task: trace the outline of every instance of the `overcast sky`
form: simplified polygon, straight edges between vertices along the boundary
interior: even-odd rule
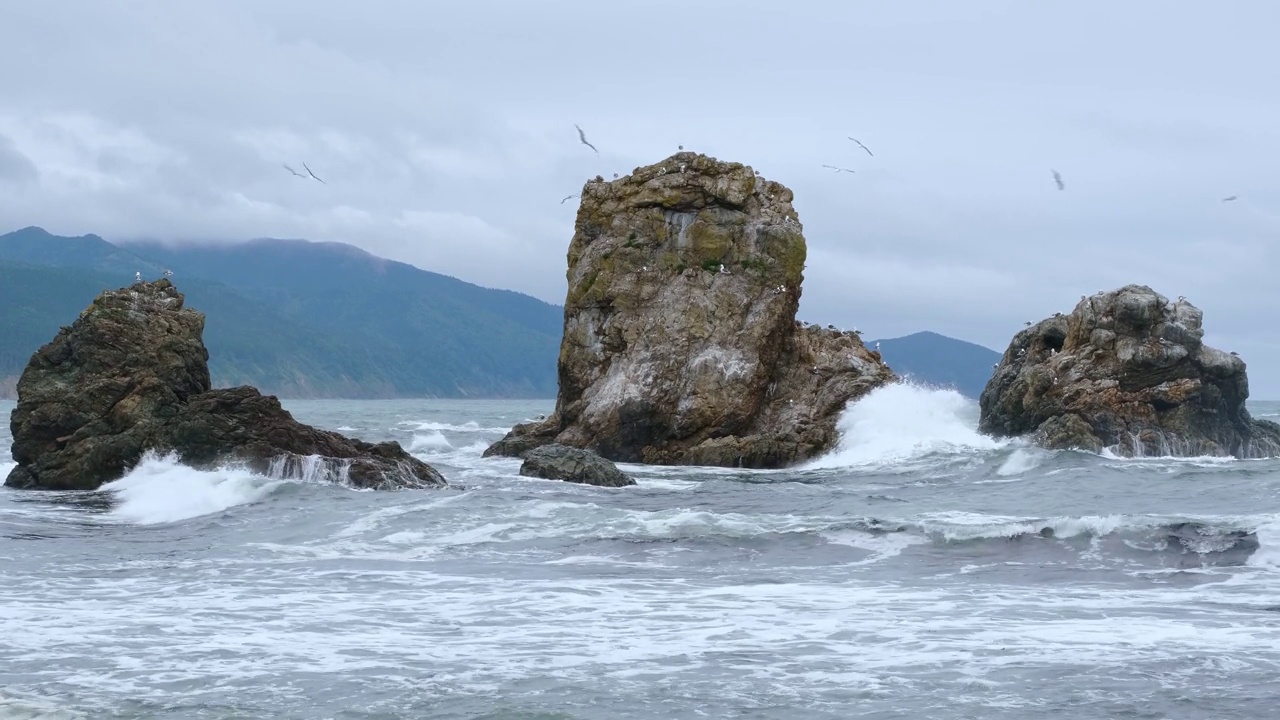
[[[1183,294],[1206,312],[1207,341],[1247,359],[1254,399],[1280,398],[1280,194],[1274,167],[1280,157],[1279,2],[1250,0],[1218,5],[1190,0],[975,0],[730,2],[721,0],[372,1],[286,0],[149,1],[63,0],[7,4],[0,36],[0,231],[36,224],[60,234],[97,233],[112,241],[135,238],[235,240],[268,236],[341,241],[430,270],[563,303],[565,254],[577,205],[558,202],[596,174],[611,177],[686,148],[750,165],[793,189],[810,250],[800,317],[887,338],[927,329],[1003,349],[1023,322],[1070,310],[1082,294],[1139,281],[1171,297]],[[328,184],[294,178],[280,166],[305,162]],[[599,156],[577,142],[575,122],[601,151]],[[858,137],[876,153],[871,158],[844,138]],[[1057,191],[1049,168],[1061,171],[1067,190]],[[857,174],[832,174],[823,163],[854,168]]]

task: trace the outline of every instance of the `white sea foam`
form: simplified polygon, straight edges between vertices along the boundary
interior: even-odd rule
[[[1251,555],[1247,562],[1248,565],[1274,571],[1280,571],[1280,516],[1273,516],[1266,521],[1259,524],[1255,531],[1259,542],[1259,549]]]
[[[418,431],[445,431],[459,433],[493,433],[504,434],[509,431],[511,427],[482,427],[476,421],[470,421],[460,424],[432,421],[403,421],[397,424]]]
[[[1172,464],[1187,464],[1204,467],[1218,466],[1242,462],[1237,458],[1229,456],[1193,455],[1153,455],[1125,456],[1117,454],[1111,447],[1101,449],[1099,455],[1107,460],[1131,468],[1143,468],[1168,467]]]
[[[934,453],[957,453],[1000,449],[1010,443],[977,433],[974,402],[952,390],[931,389],[907,383],[895,383],[877,389],[847,407],[837,424],[842,438],[835,451],[808,464],[805,468],[826,468],[887,465]]]
[[[209,471],[196,470],[178,463],[173,456],[159,457],[149,453],[137,466],[120,479],[103,485],[103,489],[113,493],[120,502],[109,514],[115,519],[144,525],[173,522],[219,512],[235,506],[252,503],[260,500],[285,481],[272,479],[241,469],[228,468]]]
[[[946,512],[920,515],[919,525],[927,533],[940,535],[947,540],[999,539],[1036,534],[1045,529],[1052,530],[1054,537],[1099,536],[1111,534],[1122,528],[1136,530],[1159,526],[1167,521],[1149,518],[1129,517],[1120,515],[1100,516],[1064,517],[1042,519],[957,512]]]
[[[1004,477],[1017,476],[1028,472],[1039,466],[1049,454],[1042,451],[1036,451],[1026,448],[1016,448],[996,471],[997,475]]]
[[[424,453],[448,451],[453,449],[452,445],[444,435],[439,430],[433,430],[428,432],[415,434],[409,445],[408,452],[415,453]]]
[[[16,467],[16,463],[12,462],[0,462],[0,484],[3,484],[9,473]]]
[[[1266,488],[1243,499],[1225,491],[1222,506],[1261,514],[1195,518],[1209,528],[1257,528],[1261,548],[1244,567],[1223,567],[1224,581],[1170,556],[1131,560],[1114,570],[1058,565],[1060,542],[1000,543],[947,544],[946,538],[999,538],[1051,528],[1058,539],[1149,529],[1155,541],[1180,511],[1203,512],[1195,502],[1170,508],[1167,475],[1089,456],[1065,458],[1070,468],[1055,470],[1055,452],[966,440],[977,412],[961,404],[954,426],[942,415],[910,409],[907,392],[878,419],[890,428],[855,445],[876,469],[935,462],[933,455],[975,460],[964,482],[915,485],[911,476],[849,491],[824,483],[731,483],[714,480],[750,471],[631,467],[642,487],[609,494],[564,483],[524,483],[513,478],[518,459],[481,459],[483,431],[397,428],[402,437],[439,433],[460,448],[425,454],[468,492],[324,493],[298,488],[308,512],[284,519],[244,513],[255,525],[168,528],[151,534],[174,546],[147,545],[144,532],[8,542],[0,609],[9,631],[0,651],[15,692],[59,692],[61,700],[96,717],[169,709],[180,713],[323,716],[334,705],[358,703],[389,715],[420,715],[424,695],[445,715],[469,716],[497,695],[532,715],[555,703],[605,701],[616,716],[693,716],[717,704],[748,714],[780,707],[827,718],[858,712],[936,717],[1028,717],[1070,706],[1089,718],[1125,714],[1126,705],[1088,699],[1112,690],[1134,704],[1164,698],[1169,688],[1193,688],[1185,715],[1221,717],[1280,668],[1280,628],[1269,611],[1280,583],[1280,515],[1263,515],[1277,502],[1274,482],[1245,463],[1224,468]],[[161,506],[193,494],[239,489],[263,503],[271,478],[222,472],[199,473],[152,458],[153,479],[130,473],[137,495]],[[1160,514],[1070,516],[1060,500],[1073,494],[1101,495],[1097,508],[1139,508]],[[987,486],[953,504],[951,494],[973,491],[971,483],[1022,476],[1028,484],[1025,499],[1010,486]],[[894,513],[884,526],[904,532],[866,532],[855,514]],[[874,491],[908,498],[901,504],[840,505]],[[49,512],[37,499],[0,492],[15,511]],[[58,521],[86,514],[76,506],[57,506]],[[928,508],[982,508],[984,513],[927,513]],[[384,429],[387,423],[358,416],[343,422]],[[1060,483],[1031,484],[1057,472],[1076,473]],[[1154,499],[1136,505],[1123,484]]]
[[[49,703],[41,701],[19,699],[0,694],[0,720],[79,720],[86,717],[84,714],[59,708]]]

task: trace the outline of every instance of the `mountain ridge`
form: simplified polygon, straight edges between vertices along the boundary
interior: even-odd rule
[[[947,336],[931,331],[920,331],[909,335],[872,341],[872,346],[879,342],[882,358],[901,377],[933,387],[953,389],[966,397],[977,400],[1003,354],[985,346]]]
[[[65,238],[33,226],[0,236],[0,348],[0,397],[12,397],[17,378],[32,354],[104,290],[132,284],[135,271],[156,278],[168,268],[190,306],[205,313],[211,371],[218,386],[253,385],[264,392],[292,398],[500,397],[549,399],[557,394],[557,366],[563,329],[563,307],[515,291],[487,287],[378,256],[350,244],[299,239],[257,238],[240,242],[169,243],[153,240],[113,243],[93,234]],[[901,337],[880,340],[882,356],[898,375],[937,387],[953,387],[972,399],[979,395],[1001,353],[928,330]]]
[[[24,320],[12,312],[0,330],[0,347],[8,356],[0,366],[0,378],[20,372],[30,354],[73,318],[103,289],[131,284],[135,272],[158,275],[167,268],[191,305],[206,314],[211,369],[220,385],[253,384],[266,392],[293,397],[547,397],[555,395],[556,368],[563,317],[561,308],[513,291],[491,289],[376,256],[348,244],[260,239],[243,243],[178,246],[142,242],[114,245],[97,236],[63,238],[33,227],[0,236],[0,261],[14,282],[3,296],[9,307],[22,307]],[[62,288],[66,302],[30,303],[42,283]],[[24,324],[47,328],[37,344],[31,345],[30,330],[16,346],[10,337]]]

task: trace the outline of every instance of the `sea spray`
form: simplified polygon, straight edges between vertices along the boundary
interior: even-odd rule
[[[833,452],[806,465],[804,469],[886,465],[934,453],[1001,449],[1011,441],[994,439],[977,433],[977,409],[974,403],[953,390],[933,389],[909,383],[894,383],[877,389],[847,407],[837,424],[842,440]]]
[[[112,493],[120,503],[109,514],[114,519],[143,525],[175,522],[222,511],[235,506],[256,502],[270,494],[272,490],[286,481],[270,479],[244,469],[230,468],[202,471],[180,464],[172,454],[164,457],[149,452],[137,466],[120,479],[103,485],[102,489]]]
[[[437,429],[421,433],[415,433],[408,447],[409,452],[416,453],[447,452],[454,449],[448,439]]]

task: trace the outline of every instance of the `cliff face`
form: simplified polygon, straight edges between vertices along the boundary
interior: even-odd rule
[[[980,430],[998,436],[1033,434],[1039,443],[1051,448],[1077,448],[1097,451],[1109,446],[1126,455],[1227,455],[1250,457],[1280,454],[1280,425],[1251,418],[1246,410],[1248,383],[1244,360],[1203,344],[1203,312],[1183,299],[1173,302],[1146,286],[1131,285],[1082,298],[1070,315],[1057,314],[1016,334],[982,395]]]
[[[211,391],[207,351],[202,340],[204,315],[184,306],[185,298],[165,279],[100,294],[78,319],[32,356],[18,383],[18,402],[11,416],[14,467],[5,484],[14,487],[89,491],[119,477],[139,461],[147,450],[176,451],[184,462],[198,466],[240,461],[258,470],[287,470],[315,454],[338,475],[363,488],[425,487],[445,484],[437,471],[408,455],[395,442],[373,445],[298,423],[272,398],[247,387]]]
[[[585,185],[568,256],[568,282],[556,412],[544,422],[517,427],[486,454],[518,455],[550,442],[591,449],[616,461],[778,468],[810,457],[836,444],[835,419],[845,404],[893,377],[876,353],[868,351],[856,334],[802,327],[795,322],[807,249],[789,188],[758,176],[750,167],[684,151],[610,183],[598,178]]]

